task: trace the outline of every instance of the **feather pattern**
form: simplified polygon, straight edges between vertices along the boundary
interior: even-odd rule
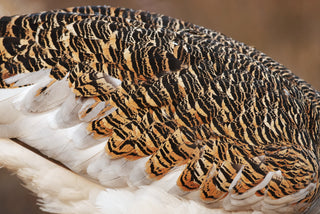
[[[5,138],[14,138],[38,150],[43,154],[61,163],[78,176],[84,176],[95,195],[86,199],[98,212],[113,208],[115,213],[134,213],[140,202],[153,204],[146,212],[159,203],[168,203],[168,211],[181,202],[181,211],[199,209],[199,212],[240,212],[293,213],[307,211],[319,197],[320,96],[318,92],[283,66],[257,50],[214,31],[169,17],[141,11],[103,6],[89,6],[64,9],[20,16],[4,17],[0,18],[0,111],[11,113],[0,118],[0,137]],[[69,212],[68,208],[56,211],[44,198],[44,208],[51,212]],[[20,165],[9,167],[3,152],[0,164],[17,171]],[[3,140],[3,146],[14,146],[13,142]],[[41,191],[28,187],[42,198]],[[30,175],[24,174],[21,179],[29,179]],[[62,188],[64,184],[55,184]],[[105,204],[103,200],[111,201]]]

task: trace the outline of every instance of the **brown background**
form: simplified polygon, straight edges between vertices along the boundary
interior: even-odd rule
[[[297,75],[312,84],[316,89],[320,90],[320,1],[316,0],[285,0],[281,1],[273,0],[266,1],[248,0],[228,0],[224,1],[220,0],[107,0],[103,1],[65,0],[0,0],[0,16],[34,12],[64,7],[86,5],[108,5],[126,7],[137,9],[142,9],[160,13],[178,18],[219,31],[237,40],[253,46],[262,51],[289,68]],[[29,192],[23,190],[18,183],[14,176],[8,176],[8,172],[2,169],[0,172],[0,213],[6,214],[41,213],[35,206],[34,199]]]

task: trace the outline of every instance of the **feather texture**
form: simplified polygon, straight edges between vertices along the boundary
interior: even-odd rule
[[[169,211],[174,208],[181,208],[181,212],[197,210],[205,212],[242,212],[291,213],[307,211],[319,197],[320,94],[315,89],[266,55],[254,49],[214,31],[172,18],[148,12],[102,6],[92,6],[71,8],[21,16],[4,17],[0,18],[0,96],[0,111],[11,113],[0,118],[0,137],[5,138],[15,138],[32,147],[49,157],[60,162],[73,172],[90,179],[82,182],[95,182],[97,186],[91,189],[97,194],[85,200],[97,209],[107,210],[112,207],[115,213],[134,213],[139,205],[149,203],[150,207],[144,208],[146,212],[165,203]]]
[[[72,213],[76,214],[89,213],[98,214],[117,213],[121,214],[132,213],[149,213],[154,211],[159,214],[164,213],[207,213],[212,211],[216,213],[226,213],[218,209],[211,210],[202,206],[195,202],[176,198],[159,188],[154,186],[143,186],[139,189],[132,189],[128,188],[120,189],[108,189],[90,180],[76,174],[67,169],[56,164],[32,152],[26,148],[10,140],[4,139],[0,139],[1,150],[0,155],[1,166],[5,167],[14,172],[22,179],[26,187],[38,195],[41,208],[45,211],[53,213]],[[18,161],[16,157],[20,157]],[[148,204],[148,206],[143,205]]]

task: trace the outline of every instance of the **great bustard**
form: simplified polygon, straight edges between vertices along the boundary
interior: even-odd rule
[[[257,50],[214,31],[172,18],[147,12],[103,6],[93,7],[88,6],[71,8],[21,16],[4,17],[0,18],[0,109],[2,113],[0,119],[0,164],[16,172],[25,181],[28,188],[37,193],[46,211],[57,213],[173,213],[213,213],[236,212],[293,213],[306,211],[319,197],[320,96],[318,92],[283,66]],[[30,151],[29,147],[35,148],[48,159]]]

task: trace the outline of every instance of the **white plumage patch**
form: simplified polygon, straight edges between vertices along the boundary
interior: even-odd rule
[[[104,191],[104,187],[88,180],[58,165],[53,163],[8,139],[0,139],[0,160],[3,166],[15,172],[24,182],[26,187],[38,195],[40,204],[43,210],[48,212],[57,213],[83,214],[90,213],[96,214],[101,213],[96,206],[96,198],[100,192]]]
[[[161,188],[154,186],[143,186],[136,188],[109,189],[105,187],[80,176],[38,155],[10,140],[4,139],[0,139],[0,160],[3,166],[15,172],[24,182],[27,188],[34,192],[38,195],[40,204],[42,210],[53,213],[85,214],[89,213],[96,214],[108,214],[112,213],[123,214],[133,214],[138,213],[142,214],[153,213],[159,214],[174,213],[188,214],[199,213],[213,213],[218,214],[227,213],[219,209],[209,209],[202,206],[196,202],[178,198],[168,193]],[[243,214],[249,212],[242,212]]]

